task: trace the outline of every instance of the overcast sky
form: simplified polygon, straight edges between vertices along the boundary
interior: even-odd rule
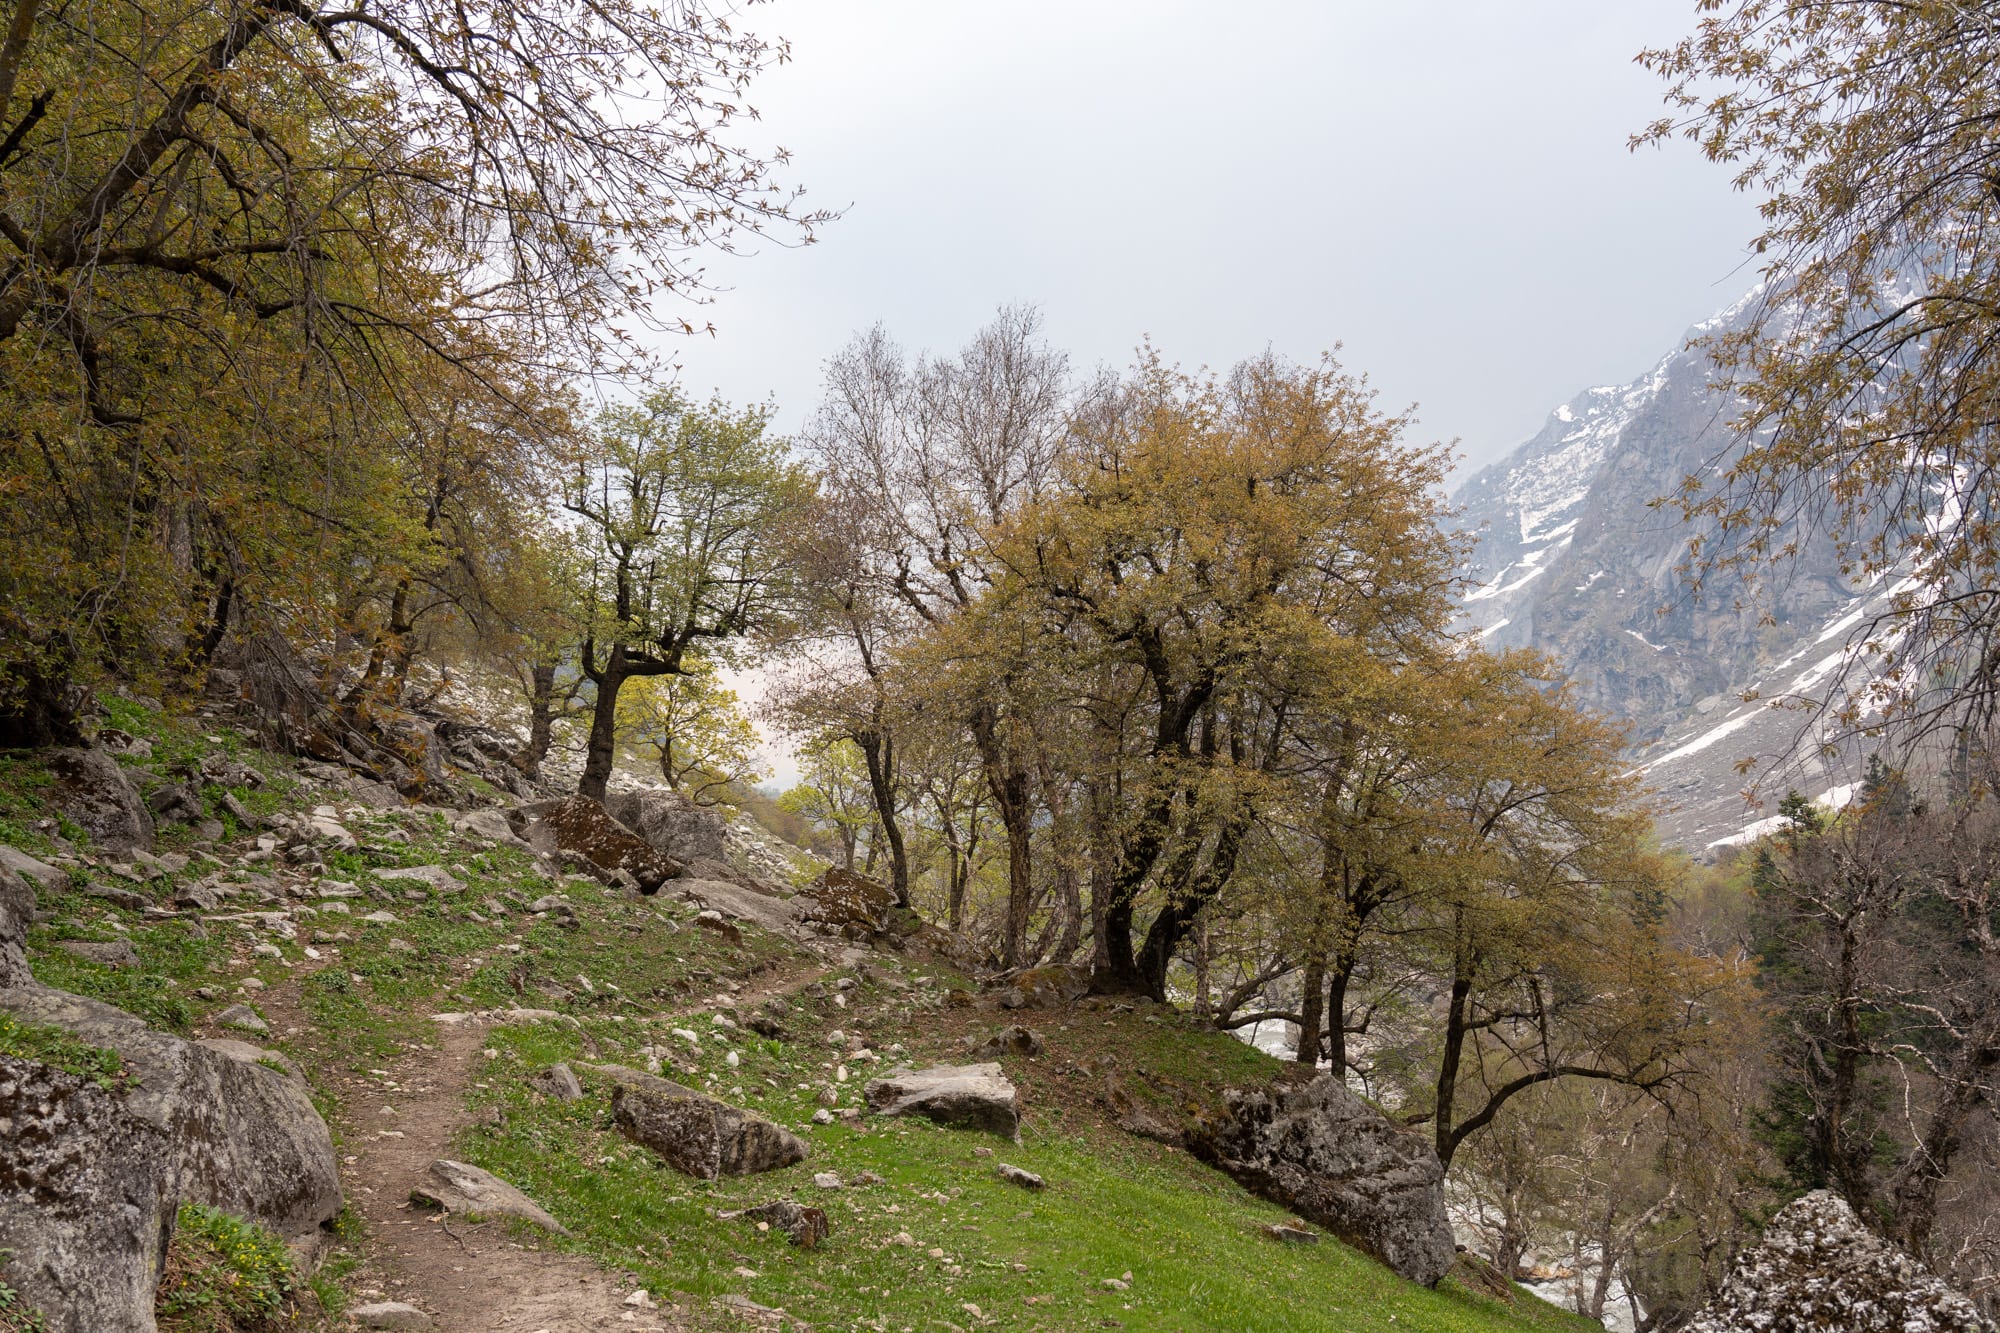
[[[1159,0],[773,0],[744,12],[746,27],[791,39],[793,62],[762,77],[752,99],[813,203],[847,210],[815,246],[710,262],[716,335],[675,341],[684,386],[741,400],[774,397],[790,430],[817,400],[821,363],[855,331],[880,320],[906,346],[953,349],[1003,302],[1039,303],[1053,340],[1083,365],[1126,365],[1142,336],[1183,364],[1221,367],[1267,346],[1303,360],[1339,343],[1348,368],[1368,374],[1390,409],[1417,403],[1424,437],[1457,440],[1475,467],[1535,434],[1549,410],[1588,385],[1631,380],[1753,281],[1744,258],[1754,207],[1688,145],[1629,153],[1626,137],[1660,112],[1660,84],[1631,58],[1692,28],[1695,0],[1240,0],[1222,5]]]

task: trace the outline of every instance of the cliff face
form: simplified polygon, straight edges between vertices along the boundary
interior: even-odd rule
[[[1714,387],[1707,353],[1682,346],[1629,385],[1588,389],[1554,411],[1543,430],[1507,458],[1467,478],[1456,494],[1464,527],[1478,534],[1463,611],[1466,625],[1492,647],[1526,646],[1548,653],[1569,669],[1587,703],[1628,726],[1635,759],[1664,803],[1662,826],[1667,838],[1696,852],[1737,836],[1765,816],[1788,787],[1840,800],[1843,770],[1798,753],[1808,718],[1800,707],[1773,707],[1773,699],[1819,697],[1835,682],[1849,632],[1887,604],[1888,587],[1854,588],[1841,578],[1828,542],[1812,543],[1782,571],[1749,584],[1731,575],[1695,587],[1687,570],[1691,529],[1674,503],[1657,503],[1733,451],[1734,399]],[[1748,298],[1689,335],[1721,332],[1746,316]],[[1757,759],[1762,778],[1739,774],[1738,761]]]

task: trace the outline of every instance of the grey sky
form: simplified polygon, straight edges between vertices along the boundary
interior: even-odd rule
[[[1659,83],[1631,58],[1692,28],[1695,0],[1263,0],[1222,5],[1101,0],[778,0],[745,11],[747,26],[792,40],[794,58],[755,89],[765,132],[795,154],[788,174],[820,205],[849,207],[817,246],[712,262],[709,275],[727,288],[704,313],[719,332],[676,344],[685,386],[741,399],[774,396],[790,429],[817,399],[820,363],[854,331],[880,319],[907,346],[955,347],[1002,302],[1039,302],[1052,337],[1080,362],[1124,365],[1147,334],[1175,361],[1220,367],[1266,346],[1303,359],[1340,342],[1348,368],[1368,374],[1389,408],[1417,402],[1425,438],[1457,438],[1475,466],[1533,435],[1548,410],[1587,385],[1631,379],[1753,280],[1743,258],[1755,211],[1690,145],[1630,154],[1626,136],[1659,112]]]

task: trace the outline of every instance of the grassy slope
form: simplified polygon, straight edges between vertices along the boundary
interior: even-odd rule
[[[953,1058],[961,1037],[1004,1021],[989,1012],[941,1008],[936,996],[962,979],[936,967],[906,964],[904,978],[932,977],[930,988],[864,984],[847,1011],[822,998],[794,1010],[791,1041],[717,1036],[702,1005],[729,978],[812,965],[785,944],[748,929],[742,946],[684,926],[690,907],[624,899],[587,884],[544,880],[524,855],[461,841],[441,816],[402,812],[350,820],[368,850],[331,859],[327,873],[373,890],[347,918],[327,914],[290,941],[224,924],[199,933],[182,920],[155,924],[80,892],[83,870],[74,889],[42,897],[51,919],[31,932],[31,957],[41,980],[125,1006],[174,1031],[196,1031],[253,976],[272,988],[299,977],[305,1025],[267,1039],[307,1068],[364,1070],[434,1041],[428,1012],[518,1003],[566,1010],[578,1023],[494,1029],[495,1061],[471,1091],[478,1124],[462,1136],[464,1155],[524,1187],[577,1233],[564,1244],[631,1273],[705,1322],[718,1318],[708,1298],[734,1292],[828,1328],[925,1329],[948,1327],[1337,1330],[1503,1330],[1592,1328],[1523,1294],[1511,1309],[1454,1288],[1419,1290],[1341,1245],[1279,1246],[1256,1229],[1286,1215],[1176,1151],[1124,1135],[1105,1123],[1085,1061],[1112,1052],[1132,1075],[1181,1093],[1268,1076],[1271,1063],[1245,1045],[1160,1014],[1109,1010],[1030,1016],[1050,1042],[1041,1058],[1006,1057],[1029,1112],[1020,1145],[921,1123],[855,1121],[804,1130],[814,1156],[788,1171],[711,1185],[680,1177],[613,1133],[601,1080],[573,1107],[536,1097],[524,1077],[555,1059],[642,1062],[641,1045],[672,1046],[681,1073],[789,1125],[804,1125],[828,1083],[852,1107],[869,1066],[836,1084],[829,1030],[865,1031],[877,1046],[908,1045],[907,1059]],[[44,855],[42,777],[31,756],[0,756],[0,839]],[[713,1213],[786,1195],[827,1208],[834,1233],[812,1253]],[[567,893],[583,927],[479,925],[467,913],[491,894]],[[155,741],[155,769],[211,747],[198,728],[113,700],[115,724]],[[275,780],[238,796],[260,813],[324,799],[282,759],[242,749],[232,734],[212,732]],[[450,864],[473,888],[450,897],[370,880],[373,867]],[[131,939],[141,965],[111,970],[55,949],[59,939]],[[1050,1188],[1032,1196],[993,1175],[1000,1160],[1041,1173]],[[810,1177],[823,1170],[887,1178],[865,1189],[817,1190]],[[382,906],[399,916],[395,925],[363,925],[354,916]],[[670,1034],[676,1026],[700,1031],[699,1049]],[[570,998],[549,999],[543,983],[562,983]],[[277,944],[278,957],[252,953],[253,943]],[[1102,1285],[1130,1271],[1129,1291]],[[162,851],[192,835],[166,835]]]

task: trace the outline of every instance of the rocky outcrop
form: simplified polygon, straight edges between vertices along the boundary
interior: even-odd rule
[[[155,821],[135,785],[109,753],[101,749],[63,749],[50,752],[44,762],[55,780],[45,799],[88,833],[95,849],[113,853],[150,852],[154,845]]]
[[[1040,1034],[1022,1025],[1010,1025],[994,1032],[982,1039],[975,1034],[966,1040],[967,1051],[978,1061],[993,1061],[1008,1053],[1031,1057],[1041,1054],[1043,1044]]]
[[[1742,1255],[1717,1298],[1688,1325],[1688,1333],[1805,1333],[1837,1329],[1844,1333],[1978,1333],[1986,1327],[1970,1302],[1904,1252],[1865,1229],[1844,1199],[1823,1189],[1809,1194],[1782,1209],[1773,1219],[1759,1244]]]
[[[26,957],[25,944],[27,931],[35,912],[36,898],[35,889],[8,864],[0,863],[0,991],[34,983]]]
[[[806,1159],[809,1149],[799,1137],[761,1117],[665,1079],[620,1066],[596,1066],[597,1072],[610,1076],[615,1082],[612,1105],[614,1125],[625,1138],[650,1150],[682,1173],[709,1181],[725,1175],[744,1175],[782,1168]]]
[[[1086,968],[1074,965],[1058,965],[1027,970],[1016,975],[996,996],[1000,1008],[1042,1010],[1063,1008],[1088,993],[1089,975]]]
[[[919,1071],[900,1069],[865,1084],[864,1100],[875,1113],[883,1116],[919,1115],[944,1125],[988,1131],[1010,1139],[1018,1138],[1019,1114],[1016,1090],[996,1062],[959,1066],[939,1066]]]
[[[1445,1207],[1442,1166],[1428,1143],[1418,1135],[1395,1126],[1332,1076],[1324,1073],[1303,1087],[1229,1094],[1230,1118],[1193,1139],[1189,1147],[1254,1191],[1322,1227],[1411,1281],[1433,1287],[1450,1269],[1456,1253]]]
[[[603,872],[629,874],[642,893],[651,894],[681,871],[680,863],[661,853],[610,815],[604,806],[586,796],[576,796],[515,807],[508,820],[518,837],[546,854],[569,853]]]
[[[128,1076],[112,1087],[30,1060],[0,1056],[0,1207],[0,1247],[12,1251],[7,1274],[26,1302],[50,1316],[52,1333],[102,1333],[153,1330],[152,1298],[179,1203],[200,1202],[261,1223],[303,1248],[312,1245],[342,1206],[332,1142],[302,1082],[281,1072],[151,1030],[134,1017],[96,1002],[31,985],[0,992],[0,1008],[22,1022],[59,1026],[84,1043],[118,1051]]]
[[[483,1169],[456,1161],[441,1159],[432,1163],[424,1178],[411,1192],[412,1202],[457,1213],[468,1213],[491,1217],[514,1218],[532,1223],[557,1235],[568,1235],[569,1231],[544,1209],[516,1187]]]
[[[645,790],[609,794],[604,804],[608,813],[658,851],[683,864],[700,860],[725,861],[728,843],[726,822],[718,812],[698,805],[673,791]]]

